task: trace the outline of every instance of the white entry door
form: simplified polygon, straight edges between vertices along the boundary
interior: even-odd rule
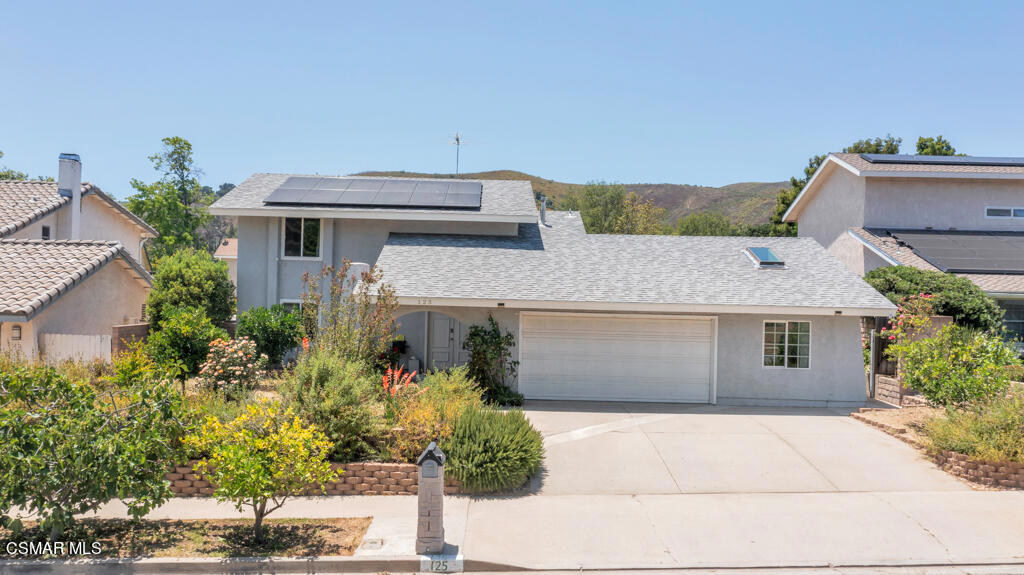
[[[465,337],[465,329],[460,322],[441,313],[429,312],[430,338],[430,354],[429,365],[430,369],[444,369],[468,363],[468,352],[464,349],[463,344]]]
[[[521,315],[519,390],[526,398],[704,403],[714,402],[713,396],[715,323],[713,319],[666,316],[641,316],[590,314],[525,313]]]

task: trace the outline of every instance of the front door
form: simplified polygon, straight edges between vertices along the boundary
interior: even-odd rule
[[[430,356],[429,365],[430,369],[441,370],[468,363],[468,352],[462,347],[465,337],[464,328],[460,322],[441,313],[431,312],[429,321],[430,329]]]

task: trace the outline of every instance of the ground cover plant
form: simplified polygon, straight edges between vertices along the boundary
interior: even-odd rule
[[[977,459],[994,462],[1013,462],[1024,463],[1024,391],[1015,389],[1008,393],[986,398],[959,409],[948,409],[943,416],[930,419],[924,426],[924,433],[932,448],[965,454]]]
[[[542,437],[520,410],[501,411],[475,406],[463,411],[456,422],[452,435],[441,444],[448,457],[447,472],[459,480],[466,490],[476,492],[495,492],[522,486],[528,478],[539,470],[544,451]]]

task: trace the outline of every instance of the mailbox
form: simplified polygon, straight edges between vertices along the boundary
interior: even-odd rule
[[[443,508],[445,455],[435,442],[431,442],[417,460],[418,470],[418,518],[416,548],[417,554],[431,554],[442,553],[444,545]]]

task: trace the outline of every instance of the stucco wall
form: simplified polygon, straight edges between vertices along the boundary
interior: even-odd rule
[[[374,265],[390,233],[394,232],[483,235],[513,235],[517,233],[517,224],[496,224],[465,222],[416,222],[385,220],[322,219],[321,259],[315,260],[291,260],[282,258],[280,251],[281,218],[240,217],[238,223],[238,310],[242,311],[254,306],[268,306],[283,300],[300,300],[304,286],[302,277],[305,272],[317,273],[327,264],[340,265],[343,259]]]
[[[850,316],[776,316],[733,314],[718,315],[717,382],[718,403],[726,404],[797,405],[813,405],[862,403],[867,399],[861,350],[860,318]],[[807,369],[763,368],[763,324],[765,320],[811,321],[811,367]],[[519,342],[519,310],[442,307],[434,308],[403,306],[398,315],[429,309],[446,314],[468,325],[485,323],[490,312],[502,327],[512,332]],[[518,345],[513,351],[513,359],[518,360]]]
[[[94,195],[87,195],[82,197],[80,239],[87,240],[118,241],[136,261],[142,261],[141,247],[142,231],[131,221],[103,200]],[[70,239],[72,210],[69,203],[57,211],[57,228],[54,239]]]
[[[4,322],[0,324],[0,354],[6,355],[17,358],[33,359],[37,356],[38,350],[37,340],[32,322]],[[21,326],[21,340],[11,340],[14,326]]]
[[[864,179],[830,163],[827,168],[830,172],[821,176],[826,176],[817,193],[804,209],[798,221],[798,236],[813,238],[852,270],[860,274],[864,274],[863,245],[847,233],[850,227],[863,225],[865,189]]]
[[[142,282],[134,278],[137,274],[119,259],[109,263],[34,317],[32,321],[37,333],[53,333],[95,335],[111,335],[113,325],[137,321],[141,313],[141,306],[147,299],[149,288]]]
[[[57,216],[59,212],[55,212],[50,214],[39,220],[5,237],[12,239],[42,239],[42,226],[50,226],[50,239],[61,239],[58,228],[59,224]]]
[[[962,230],[1001,230],[1024,231],[1024,218],[992,219],[985,218],[985,207],[1024,207],[1024,182],[1008,180],[982,180],[869,178],[866,185],[865,227],[922,228],[930,226],[936,229],[945,230],[952,227]]]

